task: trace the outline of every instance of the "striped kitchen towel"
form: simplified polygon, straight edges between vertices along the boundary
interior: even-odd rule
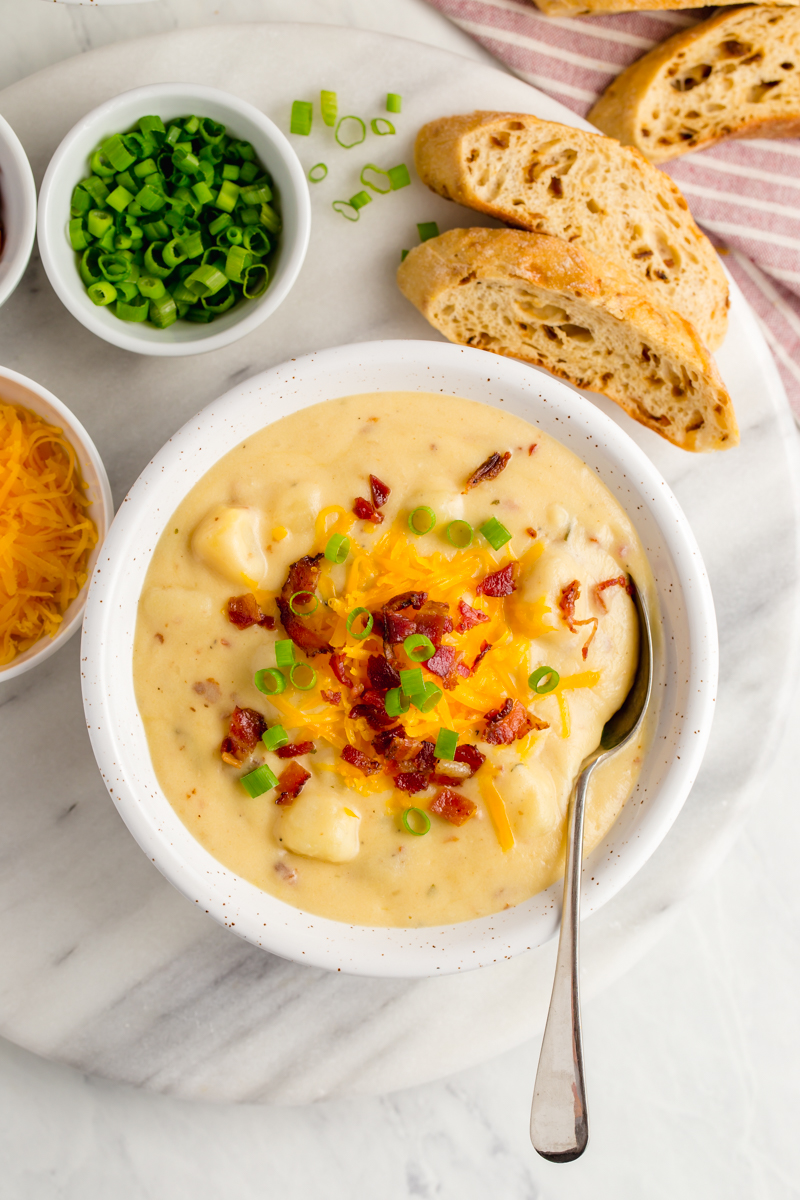
[[[760,140],[730,141],[666,164],[665,169],[686,194],[695,218],[725,255],[724,261],[753,309],[772,350],[796,418],[800,423],[800,140]],[[714,10],[640,12],[577,18],[554,18],[543,16],[529,0],[428,0],[431,4],[472,36],[523,80],[544,91],[583,117],[616,75],[659,41],[709,15]]]

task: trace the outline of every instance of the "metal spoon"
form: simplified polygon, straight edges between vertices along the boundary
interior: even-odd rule
[[[632,579],[632,595],[639,621],[639,655],[636,673],[630,690],[620,709],[606,722],[598,748],[584,760],[570,798],[568,814],[568,833],[562,914],[555,977],[534,1088],[530,1128],[531,1142],[540,1155],[553,1162],[569,1162],[579,1157],[587,1147],[588,1133],[579,996],[579,949],[580,889],[585,808],[589,781],[594,769],[628,744],[640,730],[650,697],[653,673],[652,639],[648,613]]]

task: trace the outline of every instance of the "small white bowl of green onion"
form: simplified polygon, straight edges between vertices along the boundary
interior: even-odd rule
[[[181,356],[220,348],[251,332],[279,306],[293,285],[304,260],[310,234],[310,204],[304,172],[289,142],[275,125],[255,107],[230,94],[200,85],[162,84],[139,88],[111,99],[88,114],[65,137],[48,165],[39,196],[38,240],[43,263],[53,288],[69,311],[88,329],[120,348],[148,355]]]

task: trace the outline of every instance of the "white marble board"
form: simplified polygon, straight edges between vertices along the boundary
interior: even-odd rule
[[[0,816],[0,1034],[46,1056],[104,1076],[184,1097],[297,1104],[348,1092],[377,1093],[435,1078],[516,1045],[541,1029],[549,995],[554,946],[467,976],[412,982],[350,978],[291,965],[247,945],[194,910],[145,859],[117,816],[95,766],[82,719],[77,640],[39,670],[0,687]],[[419,183],[370,205],[353,226],[331,212],[330,200],[354,194],[363,163],[411,163],[413,136],[423,120],[480,106],[517,108],[575,123],[574,116],[520,81],[447,52],[381,35],[327,27],[271,24],[184,31],[100,49],[55,66],[0,93],[0,109],[25,144],[38,181],[61,137],[81,115],[116,92],[155,80],[196,80],[229,89],[258,105],[286,129],[292,99],[314,97],[321,86],[338,90],[343,111],[379,116],[387,89],[404,95],[397,133],[345,153],[318,127],[309,139],[293,139],[305,167],[325,159],[331,174],[312,191],[314,226],[308,260],[292,296],[262,328],[227,350],[176,362],[140,358],[107,346],[75,323],[52,293],[36,256],[16,295],[0,313],[0,362],[35,377],[74,409],[98,443],[119,502],[150,456],[192,413],[245,377],[292,355],[343,342],[382,337],[432,337],[432,331],[393,287],[400,249],[415,244],[417,221],[438,220],[441,229],[482,221],[428,193]],[[629,886],[584,926],[584,984],[589,993],[620,973],[657,935],[671,909],[720,860],[753,799],[778,734],[797,637],[798,535],[797,465],[792,423],[772,361],[753,318],[737,293],[720,365],[735,400],[744,438],[740,450],[705,458],[683,455],[599,400],[647,451],[670,482],[689,515],[707,563],[718,608],[722,665],[717,719],[701,776],[667,841]]]

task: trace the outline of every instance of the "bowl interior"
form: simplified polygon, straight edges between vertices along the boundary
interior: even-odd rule
[[[91,504],[89,513],[98,528],[98,541],[88,560],[89,578],[101,552],[103,541],[113,518],[113,504],[107,474],[95,446],[84,428],[62,403],[49,393],[23,377],[0,369],[0,400],[24,406],[63,430],[66,437],[75,450]],[[89,585],[85,585],[67,609],[55,638],[44,637],[4,667],[0,667],[0,682],[23,673],[61,648],[80,627]]]
[[[289,142],[272,122],[251,105],[218,90],[196,86],[169,84],[148,86],[117,96],[84,117],[66,136],[51,160],[40,193],[39,240],[43,261],[51,283],[65,306],[85,325],[115,345],[149,354],[182,354],[217,348],[252,330],[282,302],[291,287],[304,259],[310,226],[310,205],[304,173]],[[101,141],[113,133],[128,130],[144,115],[155,114],[165,120],[194,113],[215,119],[240,138],[250,141],[274,182],[274,191],[284,226],[270,263],[271,279],[265,292],[258,298],[236,306],[206,326],[179,321],[162,331],[147,323],[138,324],[121,321],[105,307],[93,305],[77,270],[76,257],[67,237],[70,201],[74,186],[89,174],[88,158]]]
[[[285,957],[360,974],[414,976],[469,969],[540,944],[555,934],[559,918],[560,884],[515,907],[486,918],[440,928],[405,929],[352,926],[303,913],[269,896],[223,867],[189,834],[162,793],[153,770],[133,688],[132,651],[138,599],[153,549],[166,521],[185,494],[220,457],[254,431],[287,414],[331,397],[383,390],[442,391],[516,412],[560,440],[595,470],[634,521],[657,581],[662,624],[656,633],[658,722],[635,794],[603,842],[593,852],[583,879],[585,914],[607,901],[644,863],[671,826],[696,776],[710,728],[717,673],[716,629],[709,586],[694,538],[668,486],[639,448],[610,418],[551,376],[484,352],[431,342],[378,342],[319,352],[258,375],[209,406],[162,449],[134,486],[110,533],[90,593],[84,627],[84,693],[95,754],[116,805],[140,845],[176,887],[241,936]]]
[[[2,245],[0,249],[0,305],[2,305],[17,285],[27,265],[33,246],[36,223],[36,189],[31,169],[23,148],[12,128],[0,116],[0,226],[2,230]]]

